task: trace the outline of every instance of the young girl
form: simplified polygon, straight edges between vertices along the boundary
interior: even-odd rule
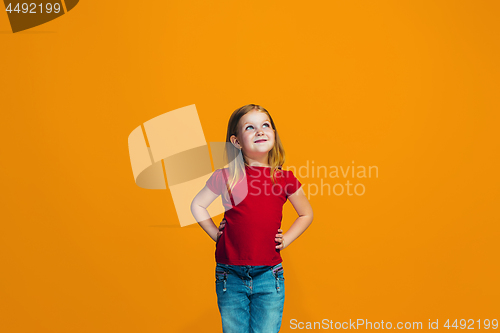
[[[224,333],[270,332],[274,333],[280,330],[285,294],[283,269],[280,251],[287,247],[301,235],[311,223],[313,218],[313,211],[301,187],[302,185],[291,172],[282,170],[282,166],[285,160],[285,153],[275,125],[268,111],[259,105],[249,104],[234,111],[229,120],[226,139],[227,144],[226,154],[229,168],[219,169],[214,172],[204,187],[193,200],[191,207],[193,215],[203,229],[216,243],[216,292]],[[283,234],[281,229],[282,207],[288,198],[299,215],[287,232]],[[205,209],[221,194],[226,212],[218,229]]]

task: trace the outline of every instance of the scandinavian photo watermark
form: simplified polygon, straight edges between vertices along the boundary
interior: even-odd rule
[[[344,195],[351,196],[361,196],[365,194],[366,190],[365,184],[362,183],[364,179],[379,178],[379,171],[378,166],[371,166],[357,165],[352,160],[352,165],[344,166],[340,166],[332,165],[328,166],[315,164],[313,159],[310,163],[308,159],[305,166],[296,167],[291,166],[284,169],[292,171],[296,176],[304,181],[304,190],[308,198],[319,195],[331,195],[340,196]],[[345,182],[340,182],[340,179],[345,179]],[[352,184],[349,179],[353,180]]]
[[[379,175],[379,167],[374,165],[367,166],[361,165],[357,165],[352,160],[352,165],[342,166],[332,165],[328,166],[315,164],[314,160],[311,161],[307,160],[306,164],[298,167],[294,166],[289,166],[282,169],[286,171],[292,171],[295,176],[301,181],[303,190],[308,199],[315,196],[363,196],[366,192],[366,184],[363,182],[369,179],[378,179]],[[277,186],[265,186],[261,189],[261,185],[256,179],[248,181],[248,186],[254,190],[251,195],[278,195],[283,191],[290,195],[293,189],[293,184],[288,184],[283,187]],[[258,170],[255,177],[259,177],[262,171]]]

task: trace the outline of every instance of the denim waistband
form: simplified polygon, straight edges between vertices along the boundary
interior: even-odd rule
[[[268,271],[273,271],[273,273],[282,269],[282,263],[272,266],[262,266],[240,265],[233,265],[217,263],[216,268],[220,270],[223,270],[227,272],[233,272],[239,276],[245,276],[249,277],[256,276]]]

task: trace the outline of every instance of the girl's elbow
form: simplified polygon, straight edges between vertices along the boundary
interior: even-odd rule
[[[310,217],[310,224],[311,224],[314,218],[314,214],[312,210],[311,210],[309,215]]]
[[[207,207],[205,207],[196,197],[191,203],[191,204],[190,208],[193,215],[207,209]]]
[[[304,214],[300,214],[298,215],[307,221],[308,219],[309,223],[310,224],[311,224],[313,220],[314,215],[313,214],[312,209],[311,211],[303,213]]]
[[[200,206],[197,204],[197,200],[195,199],[193,199],[193,201],[191,203],[190,209],[192,214],[194,215],[196,211],[196,207]]]

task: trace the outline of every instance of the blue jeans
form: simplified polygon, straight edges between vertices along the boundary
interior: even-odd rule
[[[223,333],[275,333],[280,331],[285,295],[283,268],[281,263],[274,266],[263,266],[231,265],[216,263],[216,290],[219,310],[221,314]]]

